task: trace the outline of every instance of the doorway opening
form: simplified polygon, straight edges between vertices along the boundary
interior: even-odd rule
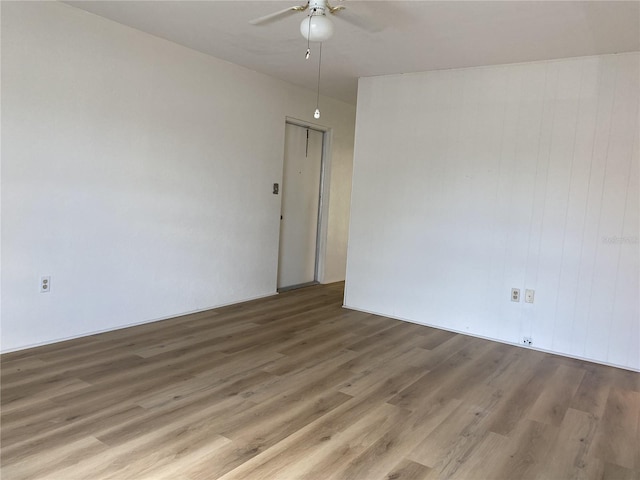
[[[322,244],[323,209],[325,166],[325,139],[326,132],[316,127],[287,120],[285,127],[285,140],[283,168],[278,266],[277,287],[279,292],[319,283],[320,248]]]

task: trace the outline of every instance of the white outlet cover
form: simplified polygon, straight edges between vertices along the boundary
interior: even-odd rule
[[[46,293],[50,292],[51,288],[51,277],[49,276],[42,276],[40,282],[40,292],[42,293]]]
[[[534,303],[534,300],[535,290],[529,289],[528,288],[525,292],[525,302],[528,303]]]
[[[514,302],[520,302],[520,290],[516,288],[512,288],[511,291],[511,301]]]

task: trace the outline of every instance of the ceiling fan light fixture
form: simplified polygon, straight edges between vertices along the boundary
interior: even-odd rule
[[[324,42],[333,36],[334,28],[333,22],[323,14],[321,15],[311,15],[302,20],[300,27],[300,31],[304,38],[312,42]]]

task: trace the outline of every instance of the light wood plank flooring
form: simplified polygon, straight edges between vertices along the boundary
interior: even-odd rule
[[[343,284],[307,288],[243,304],[9,354],[2,356],[2,479],[219,479],[230,480],[349,479],[640,479],[640,374],[524,349],[341,308]]]

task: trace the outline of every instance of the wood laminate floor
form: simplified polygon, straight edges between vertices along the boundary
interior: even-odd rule
[[[470,337],[341,308],[343,284],[311,287],[247,303],[4,355],[2,359],[2,429],[1,472],[3,480],[34,479],[222,479],[226,480],[355,479],[640,479],[640,374]]]

